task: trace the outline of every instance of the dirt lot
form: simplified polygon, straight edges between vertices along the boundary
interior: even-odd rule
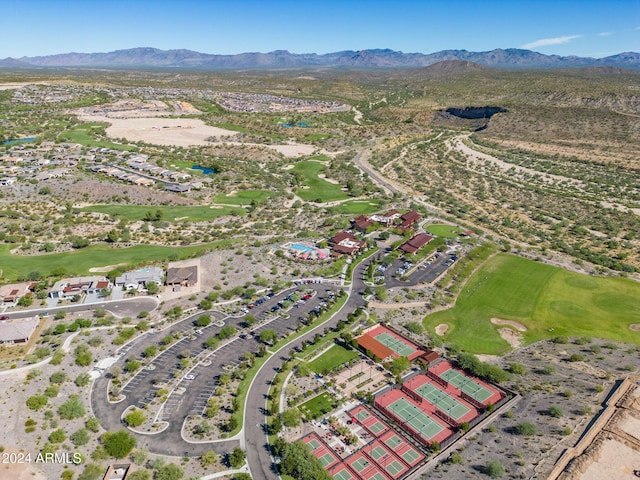
[[[604,478],[629,479],[638,478],[633,474],[640,464],[640,386],[632,381],[627,381],[619,385],[617,390],[608,400],[608,407],[591,427],[588,432],[573,448],[568,450],[559,462],[550,479],[560,478],[562,480],[594,480]],[[564,467],[568,460],[568,466],[555,477],[559,470]],[[640,377],[635,377],[636,382]]]
[[[212,145],[212,142],[223,142],[232,145],[262,146],[257,144],[230,141],[238,132],[207,125],[201,119],[187,118],[166,118],[159,116],[151,116],[141,117],[132,115],[117,118],[101,115],[91,115],[85,113],[78,115],[81,120],[89,122],[105,122],[111,124],[106,130],[107,135],[113,138],[125,138],[132,143],[140,141],[156,145],[188,147]],[[289,142],[285,144],[264,145],[264,147],[274,150],[286,157],[294,157],[310,155],[318,149],[314,146]]]
[[[130,141],[135,142],[141,141],[152,144],[169,146],[174,145],[184,147],[194,145],[208,145],[207,137],[231,137],[239,133],[236,132],[206,125],[202,120],[190,118],[164,118],[160,117],[124,118],[114,118],[96,115],[80,115],[81,120],[92,122],[106,122],[112,124],[106,129],[107,135],[113,138],[125,138]]]

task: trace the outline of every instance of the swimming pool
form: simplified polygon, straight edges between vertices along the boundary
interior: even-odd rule
[[[293,250],[304,252],[307,252],[315,250],[315,248],[304,245],[298,244],[292,244],[289,248]]]

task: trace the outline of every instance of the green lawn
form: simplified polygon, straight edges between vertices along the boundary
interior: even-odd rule
[[[353,200],[342,203],[331,208],[331,213],[347,214],[358,215],[362,214],[369,215],[379,211],[385,202],[379,199],[372,200]]]
[[[233,195],[229,195],[219,194],[214,197],[214,203],[221,204],[228,204],[242,206],[249,206],[254,200],[257,204],[261,204],[276,192],[268,190],[247,190],[245,191],[240,191]]]
[[[10,250],[17,246],[8,244],[0,245],[0,277],[7,281],[13,281],[21,277],[25,278],[31,272],[39,271],[42,276],[50,276],[55,269],[63,269],[68,275],[84,275],[89,273],[89,269],[93,267],[101,267],[123,263],[134,265],[149,262],[165,261],[171,259],[177,260],[201,255],[208,250],[226,245],[232,244],[233,240],[224,240],[198,246],[180,247],[171,247],[143,245],[120,249],[112,248],[105,244],[98,244],[66,253],[31,256],[10,255]]]
[[[131,221],[142,220],[148,212],[154,213],[159,210],[162,212],[162,220],[173,222],[175,221],[190,222],[201,222],[211,220],[226,215],[243,215],[247,212],[244,209],[231,207],[217,207],[213,208],[209,206],[165,206],[115,205],[92,205],[81,209],[81,211],[103,213],[115,216]]]
[[[328,139],[333,137],[333,135],[326,133],[317,133],[315,134],[308,134],[303,137],[304,142],[305,141],[310,141],[323,140]]]
[[[358,357],[358,353],[352,349],[348,349],[340,345],[334,345],[321,355],[309,363],[309,369],[316,373],[325,374],[333,369],[342,365],[353,359]]]
[[[342,191],[342,185],[331,183],[317,176],[327,169],[325,164],[319,162],[311,160],[299,162],[294,165],[293,171],[299,173],[304,179],[303,184],[304,188],[300,188],[295,192],[304,200],[322,203],[350,198],[349,195]],[[329,160],[324,156],[312,157],[321,161]]]
[[[336,406],[335,401],[326,391],[300,405],[299,408],[304,415],[309,419],[316,419],[333,410]]]
[[[435,224],[437,225],[433,225],[425,226],[424,229],[428,232],[438,237],[445,238],[455,238],[461,233],[465,231],[464,229],[457,227],[449,225]]]
[[[72,143],[76,143],[91,147],[95,147],[108,148],[116,150],[124,150],[128,151],[137,149],[132,145],[117,144],[109,141],[101,140],[96,140],[92,134],[92,130],[108,128],[108,123],[97,123],[88,123],[77,125],[72,128],[61,133],[58,138],[60,141],[64,141]]]
[[[193,176],[199,176],[201,177],[206,175],[200,170],[192,169],[194,162],[186,160],[173,159],[168,162],[167,168],[170,168],[174,170],[180,170]]]
[[[629,279],[586,276],[512,255],[501,254],[492,258],[472,276],[462,290],[453,308],[427,316],[423,324],[432,332],[437,324],[445,323],[450,326],[443,340],[455,343],[466,351],[474,353],[501,354],[509,350],[509,345],[496,333],[499,327],[490,323],[491,318],[519,321],[528,328],[523,334],[525,344],[558,336],[583,336],[609,339],[640,345],[640,332],[630,331],[629,324],[640,323],[640,284]]]

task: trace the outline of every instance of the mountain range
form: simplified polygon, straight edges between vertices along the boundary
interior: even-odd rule
[[[246,53],[231,55],[207,54],[184,49],[168,50],[142,47],[103,53],[71,53],[43,56],[0,59],[0,68],[17,69],[73,67],[78,68],[166,68],[214,70],[223,69],[311,68],[315,67],[332,68],[347,68],[396,69],[425,67],[443,61],[465,61],[489,67],[509,69],[530,68],[616,67],[625,69],[640,70],[640,52],[626,52],[602,58],[549,55],[522,49],[497,49],[485,52],[472,52],[465,50],[445,50],[431,54],[415,53],[405,53],[388,49],[352,50],[323,54],[296,54],[281,50],[265,53]]]

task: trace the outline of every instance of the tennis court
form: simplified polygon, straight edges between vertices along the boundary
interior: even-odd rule
[[[326,468],[338,462],[339,458],[335,455],[327,445],[319,439],[315,433],[312,433],[302,439],[303,443],[309,446],[311,452],[321,463],[324,468]]]
[[[389,480],[378,467],[378,466],[370,462],[361,452],[357,452],[345,461],[356,473],[362,480]]]
[[[457,401],[452,396],[433,385],[427,382],[413,390],[432,404],[441,411],[446,413],[451,417],[457,421],[463,417],[471,411],[471,409]]]
[[[403,357],[408,357],[416,352],[417,350],[413,348],[401,339],[394,336],[387,332],[383,332],[373,336],[374,339],[390,349],[400,356]]]
[[[391,430],[389,433],[381,437],[380,440],[382,442],[393,451],[396,455],[400,457],[411,467],[412,467],[424,459],[424,455],[420,453],[410,444],[396,433]]]
[[[321,443],[317,440],[315,438],[311,438],[309,441],[305,441],[306,444],[310,447],[310,451],[312,452],[317,449],[321,446]]]
[[[314,455],[319,460],[323,467],[324,468],[337,462],[339,460],[330,452],[326,451],[325,447],[325,452],[323,456]]]
[[[344,464],[340,463],[331,469],[330,472],[334,479],[339,480],[358,480],[357,478]]]
[[[389,429],[389,427],[385,424],[366,408],[362,406],[363,407],[358,407],[350,412],[349,411],[349,415],[354,418],[372,434],[377,437]]]
[[[394,479],[399,477],[409,469],[399,461],[392,452],[387,449],[383,444],[377,441],[362,450],[367,454]]]
[[[401,398],[388,405],[386,408],[408,425],[416,432],[427,439],[432,439],[445,429],[439,424],[423,411],[403,398]]]
[[[485,402],[488,399],[494,394],[491,390],[478,383],[473,379],[451,367],[450,369],[439,374],[439,376],[475,400],[481,403]]]

